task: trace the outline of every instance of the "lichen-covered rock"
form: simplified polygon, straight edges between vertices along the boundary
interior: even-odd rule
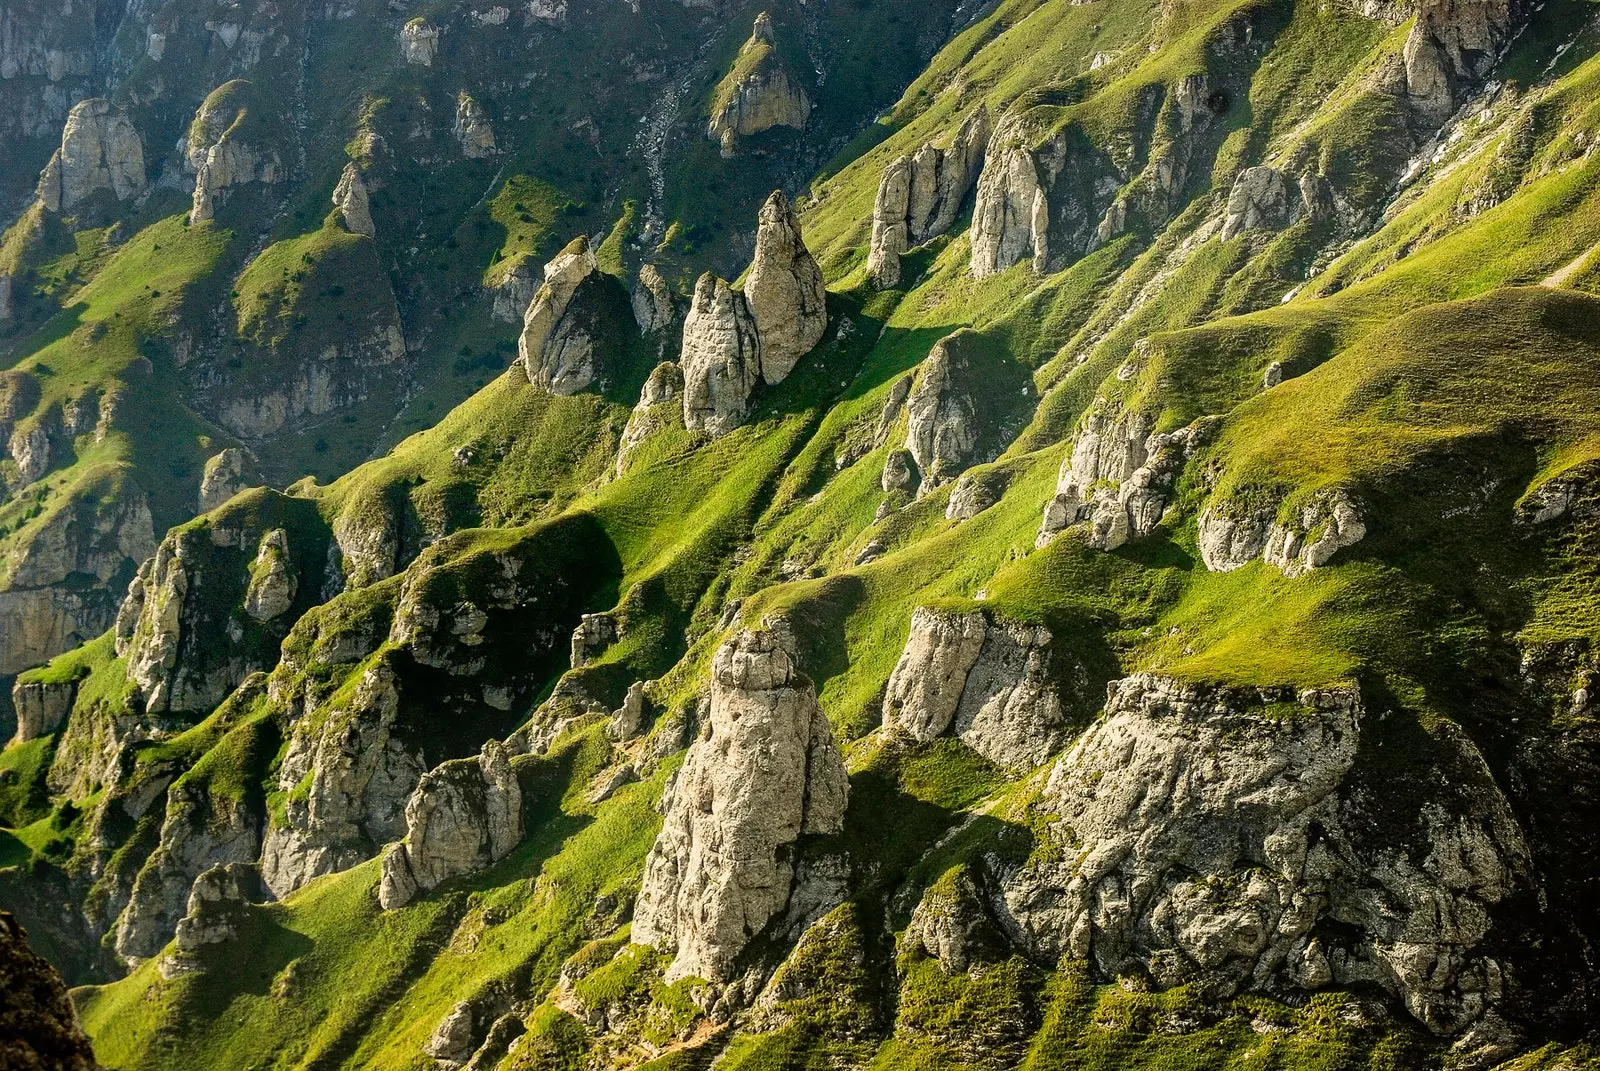
[[[439,28],[423,18],[415,18],[405,24],[401,32],[401,50],[404,61],[411,66],[431,67],[436,59],[440,32]]]
[[[447,761],[422,777],[405,806],[406,829],[404,838],[383,853],[379,898],[384,909],[394,909],[451,877],[484,869],[509,854],[522,836],[521,791],[504,746],[492,740],[485,743],[478,757]]]
[[[718,87],[706,136],[720,144],[723,156],[733,156],[739,139],[780,126],[802,129],[809,117],[812,105],[805,88],[779,56],[771,17],[763,11],[756,17],[752,34],[742,47],[733,69]]]
[[[981,104],[960,126],[949,148],[941,149],[928,142],[911,155],[899,157],[887,166],[881,178],[874,207],[872,234],[868,258],[868,275],[879,288],[893,288],[900,279],[900,256],[907,250],[949,230],[981,171],[989,132],[987,108]]]
[[[590,387],[599,377],[603,354],[597,353],[597,340],[592,321],[592,310],[586,309],[579,295],[586,282],[598,275],[597,261],[586,237],[578,237],[544,267],[544,281],[528,307],[518,345],[520,361],[530,383],[557,395],[570,395]]]
[[[13,685],[11,696],[16,719],[14,742],[19,744],[54,732],[62,723],[72,708],[77,688],[77,681],[71,678],[62,680],[44,679],[34,681],[22,678]]]
[[[743,296],[709,271],[699,278],[684,325],[680,363],[684,380],[683,406],[685,426],[719,437],[744,423],[750,396],[761,378],[761,351],[756,325]]]
[[[980,754],[1008,770],[1020,771],[1037,765],[1065,743],[1066,718],[1061,686],[1078,683],[1058,680],[1052,667],[1052,636],[1048,629],[976,611],[959,613],[919,607],[913,611],[910,634],[886,688],[883,710],[884,728],[924,742],[952,732]]]
[[[97,1067],[89,1040],[81,1027],[63,981],[53,966],[29,947],[25,931],[10,912],[0,911],[0,992],[6,996],[0,1004],[0,1065],[20,1071],[93,1071]]]
[[[760,342],[760,367],[763,380],[771,386],[784,381],[801,357],[810,351],[821,339],[827,328],[826,293],[820,268],[804,244],[798,220],[783,192],[774,190],[760,210],[755,252],[744,285],[744,298],[753,319]]]
[[[338,211],[346,229],[352,233],[371,237],[375,236],[375,226],[371,215],[368,191],[360,167],[352,160],[345,167],[332,195],[332,202]]]
[[[1289,522],[1274,520],[1274,510],[1215,503],[1208,505],[1199,518],[1197,542],[1206,567],[1213,572],[1229,572],[1260,556],[1291,578],[1327,564],[1338,551],[1352,546],[1364,538],[1368,530],[1362,512],[1348,492],[1337,488],[1315,493]]]
[[[262,623],[276,619],[288,611],[293,604],[298,585],[298,579],[289,551],[288,534],[283,528],[269,530],[261,539],[255,560],[250,571],[250,581],[245,595],[244,610],[251,618]]]
[[[1111,684],[1105,714],[1056,765],[1035,807],[1054,851],[1002,868],[995,907],[1013,939],[1050,962],[1064,955],[1088,960],[1104,977],[1143,972],[1162,988],[1202,979],[1213,993],[1252,988],[1377,985],[1398,995],[1412,1014],[1434,1031],[1453,1034],[1481,1016],[1500,999],[1502,970],[1485,947],[1494,906],[1513,894],[1527,865],[1527,851],[1513,815],[1476,751],[1461,733],[1442,730],[1434,739],[1443,763],[1455,772],[1396,785],[1358,788],[1357,758],[1365,712],[1354,688],[1226,690],[1140,674]],[[1405,806],[1412,833],[1400,839],[1374,835],[1370,808],[1386,806],[1373,791],[1423,797]]]
[[[198,511],[204,513],[221,505],[254,482],[253,468],[245,451],[237,447],[229,447],[210,457],[204,467],[200,483],[198,501]]]
[[[395,732],[399,702],[394,670],[380,662],[365,671],[351,696],[328,709],[311,712],[296,723],[280,769],[279,784],[286,797],[283,821],[269,828],[261,854],[263,881],[280,898],[313,878],[342,870],[376,854],[379,846],[399,838],[407,832],[406,803],[426,770],[421,757],[407,749]]]
[[[1417,6],[1414,24],[1404,46],[1406,92],[1424,121],[1437,125],[1447,119],[1465,99],[1465,93],[1491,71],[1525,13],[1526,5],[1507,0],[1424,0]]]
[[[377,501],[349,503],[333,524],[333,534],[338,557],[338,569],[344,585],[353,588],[363,587],[390,577],[402,566],[400,522],[392,503],[381,499]]]
[[[880,479],[880,487],[886,494],[913,489],[917,484],[919,476],[912,453],[905,449],[896,449],[890,451],[886,456]]]
[[[669,980],[690,977],[727,981],[745,945],[788,905],[795,880],[795,845],[802,834],[837,832],[842,825],[849,786],[842,759],[811,682],[799,672],[775,629],[745,630],[719,648],[713,660],[710,712],[665,802],[665,823],[649,856],[633,922],[632,940],[676,953],[666,973]]]
[[[453,133],[465,156],[470,159],[484,159],[494,156],[498,151],[490,118],[488,112],[474,97],[464,91],[458,94],[455,122]]]
[[[143,191],[147,184],[142,144],[131,120],[123,109],[106,100],[96,98],[79,102],[71,110],[62,133],[61,146],[42,173],[38,188],[38,198],[46,209],[55,212],[69,212],[98,191],[109,191],[120,202]]]

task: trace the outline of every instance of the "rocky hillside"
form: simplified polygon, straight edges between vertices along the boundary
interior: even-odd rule
[[[0,757],[0,899],[66,977],[99,1062],[111,1068],[1298,1068],[1576,1069],[1599,1066],[1600,814],[1600,486],[1600,23],[1581,0],[1328,4],[1297,0],[1001,0],[987,7],[828,2],[762,10],[679,3],[304,7],[39,9],[0,7],[13,154],[0,172],[14,218],[1,250],[0,658],[16,730]]]

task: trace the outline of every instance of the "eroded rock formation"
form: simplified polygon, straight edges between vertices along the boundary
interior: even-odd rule
[[[760,378],[760,346],[755,324],[742,295],[709,271],[699,278],[685,322],[680,362],[684,381],[683,405],[685,426],[719,436],[743,424],[749,400]]]
[[[332,196],[332,202],[338,211],[346,229],[352,233],[371,237],[375,235],[375,229],[370,210],[368,191],[360,168],[355,161],[346,164]]]
[[[1404,45],[1405,85],[1412,102],[1425,121],[1437,125],[1447,119],[1464,100],[1464,93],[1487,75],[1510,40],[1526,6],[1510,0],[1425,0],[1417,5],[1414,25]]]
[[[1199,518],[1199,548],[1204,562],[1211,571],[1227,572],[1237,569],[1259,556],[1291,578],[1327,564],[1336,553],[1357,543],[1368,533],[1363,513],[1348,492],[1337,488],[1314,494],[1290,521],[1275,520],[1276,509],[1261,510],[1231,503],[1210,504]]]
[[[474,97],[464,91],[458,95],[455,122],[453,133],[465,156],[470,159],[484,159],[494,156],[498,151],[490,118],[488,112]]]
[[[774,190],[760,210],[755,252],[744,285],[744,295],[760,341],[760,363],[762,379],[771,386],[781,382],[790,374],[796,363],[820,341],[827,327],[826,294],[820,268],[804,244],[798,219],[783,192]]]
[[[108,191],[120,202],[142,192],[147,185],[142,143],[126,111],[106,100],[96,98],[79,102],[71,109],[62,133],[61,145],[42,173],[38,187],[38,199],[49,212],[70,212],[98,191]]]
[[[895,159],[884,170],[875,200],[871,241],[868,258],[868,275],[880,288],[893,288],[900,280],[900,257],[905,251],[949,230],[980,173],[989,132],[987,109],[981,104],[960,126],[949,148],[943,149],[927,142],[913,154]]]
[[[585,283],[598,275],[598,265],[587,238],[578,237],[544,267],[544,281],[528,307],[518,345],[520,361],[530,383],[557,395],[570,395],[590,387],[599,378],[604,354],[598,353],[593,311],[579,298]]]
[[[251,132],[261,133],[263,122],[251,112],[267,107],[248,82],[237,80],[226,84],[210,94],[196,114],[187,134],[184,167],[193,174],[195,183],[189,220],[193,223],[213,218],[216,206],[232,187],[252,182],[271,184],[283,181],[284,169],[276,145],[258,143],[251,138]]]
[[[741,49],[733,68],[718,88],[707,130],[709,139],[719,142],[723,156],[733,156],[740,139],[780,126],[802,129],[809,117],[812,105],[804,86],[779,56],[774,26],[769,15],[763,12],[756,17],[752,34]]]
[[[842,826],[848,791],[846,772],[828,722],[817,702],[813,685],[797,668],[778,630],[744,630],[721,647],[713,659],[710,710],[665,803],[665,822],[649,857],[633,923],[632,940],[674,952],[667,978],[701,977],[718,982],[730,978],[740,951],[788,904],[795,882],[795,844],[803,834],[837,832]]]

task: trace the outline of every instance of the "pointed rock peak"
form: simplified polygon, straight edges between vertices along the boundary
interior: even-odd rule
[[[38,188],[38,198],[49,211],[67,212],[99,190],[109,190],[119,202],[143,191],[147,185],[142,144],[132,122],[123,109],[104,99],[93,98],[81,101],[70,110],[63,130],[60,149],[52,157],[41,176]]]
[[[559,395],[570,395],[589,387],[599,376],[595,340],[591,324],[577,322],[586,318],[568,316],[579,288],[599,270],[589,239],[580,235],[544,266],[544,280],[527,309],[519,345],[519,358],[531,384]]]
[[[699,277],[683,329],[681,363],[684,379],[684,418],[687,427],[720,436],[744,423],[748,403],[761,373],[761,346],[755,321],[743,295],[731,288],[726,281],[708,272]]]
[[[359,168],[353,160],[346,164],[332,197],[332,201],[339,211],[345,227],[352,233],[375,237],[375,227],[371,216],[367,188]]]
[[[764,11],[755,16],[752,37],[752,41],[762,41],[775,45],[775,30],[770,14]]]
[[[800,359],[820,341],[827,327],[826,293],[820,268],[805,246],[798,219],[782,190],[774,190],[760,211],[755,254],[743,289],[761,341],[761,375],[768,384],[782,383]]]

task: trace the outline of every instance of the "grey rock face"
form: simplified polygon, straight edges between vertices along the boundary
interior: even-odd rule
[[[570,665],[575,668],[585,665],[617,640],[619,635],[618,624],[615,616],[609,613],[584,614],[571,636],[570,655]]]
[[[911,490],[916,486],[919,478],[913,457],[909,451],[904,449],[897,449],[889,452],[885,459],[884,467],[880,479],[881,489],[886,493]]]
[[[57,212],[69,212],[97,191],[108,190],[121,202],[143,191],[147,184],[141,140],[131,120],[122,109],[103,99],[88,99],[75,105],[67,117],[60,148],[42,173],[37,196],[46,209]]]
[[[588,328],[579,303],[574,300],[582,284],[599,270],[587,238],[578,238],[544,267],[544,281],[527,310],[518,346],[520,361],[530,383],[557,395],[570,395],[589,387],[598,377],[596,342]]]
[[[211,867],[195,878],[188,897],[185,916],[177,922],[175,934],[176,953],[160,964],[162,976],[169,978],[201,969],[197,954],[208,946],[235,940],[250,904],[259,902],[264,898],[259,872],[254,865],[234,862]]]
[[[1397,994],[1411,1013],[1436,1032],[1455,1033],[1483,1015],[1500,998],[1501,968],[1480,946],[1490,931],[1490,909],[1514,890],[1528,862],[1522,835],[1476,750],[1459,732],[1445,735],[1440,746],[1457,750],[1470,785],[1442,779],[1428,788],[1411,844],[1371,835],[1366,794],[1351,785],[1364,709],[1354,689],[1230,691],[1140,675],[1111,684],[1105,714],[1055,766],[1037,805],[1062,855],[1050,860],[1036,858],[1004,874],[994,905],[1011,936],[1043,958],[1084,957],[1105,977],[1144,971],[1162,988],[1202,979],[1215,990],[1374,984]]]
[[[422,777],[405,807],[406,830],[404,839],[388,848],[383,855],[379,899],[384,909],[394,909],[451,877],[484,869],[508,855],[522,836],[521,792],[506,751],[499,742],[490,740],[476,758],[447,761]]]
[[[17,724],[14,742],[19,744],[54,732],[62,723],[72,708],[75,699],[77,686],[75,680],[27,682],[20,680],[13,685],[11,694]]]
[[[1037,542],[1042,547],[1061,530],[1083,519],[1090,522],[1087,545],[1109,551],[1152,532],[1164,515],[1173,482],[1191,452],[1214,427],[1214,421],[1204,420],[1170,433],[1148,434],[1148,418],[1138,413],[1111,414],[1098,408],[1087,418],[1072,453],[1059,474],[1056,493],[1046,508]]]
[[[1320,218],[1336,211],[1332,189],[1326,179],[1312,172],[1305,172],[1297,182],[1278,170],[1267,166],[1245,168],[1236,179],[1229,195],[1222,232],[1222,240],[1229,240],[1253,230],[1279,231],[1304,218]]]
[[[344,584],[350,587],[363,587],[394,575],[401,566],[399,520],[385,502],[375,511],[346,508],[334,522],[333,533],[339,557],[339,568]]]
[[[1423,120],[1436,125],[1448,118],[1463,101],[1465,92],[1488,74],[1511,39],[1522,13],[1510,0],[1425,0],[1417,6],[1415,21],[1404,47],[1406,91]]]
[[[718,142],[725,157],[734,155],[739,139],[779,126],[802,129],[809,117],[812,105],[804,88],[777,56],[773,24],[768,14],[763,12],[756,17],[752,35],[740,52],[740,64],[744,68],[738,81],[727,89],[708,124],[707,137]]]
[[[436,59],[440,32],[439,28],[423,18],[416,18],[407,23],[401,30],[401,56],[408,65],[426,67],[431,67]]]
[[[370,209],[368,191],[359,166],[353,161],[346,165],[332,195],[332,202],[339,211],[345,228],[352,233],[371,237],[375,235],[375,228]]]
[[[223,504],[252,483],[252,467],[244,450],[231,446],[210,457],[205,464],[199,488],[198,512],[207,512]]]
[[[489,288],[492,293],[492,317],[498,321],[519,325],[524,322],[527,310],[539,286],[528,266],[528,256],[522,255],[499,276],[498,281]]]
[[[678,363],[663,361],[653,369],[641,390],[641,396],[630,415],[620,439],[616,469],[619,475],[626,470],[629,454],[647,437],[667,422],[668,416],[658,408],[679,401],[684,392],[683,372]]]
[[[1037,270],[1042,270],[1048,246],[1049,201],[1033,156],[1021,147],[1008,147],[995,151],[991,148],[978,183],[971,233],[971,271],[975,278],[984,278],[997,273],[1025,259],[1032,258]]]
[[[997,503],[1004,488],[1004,478],[992,473],[980,478],[966,472],[959,478],[950,493],[945,513],[946,519],[959,521],[968,520]]]
[[[884,727],[923,742],[952,732],[984,757],[1014,772],[1038,765],[1065,742],[1065,718],[1060,688],[1051,671],[1051,634],[1047,628],[995,617],[981,611],[952,613],[920,607],[913,611],[910,635],[888,683],[883,704]]]
[[[665,802],[666,820],[648,859],[632,927],[632,940],[675,952],[667,978],[701,977],[716,981],[728,980],[740,951],[788,904],[795,881],[794,844],[803,833],[834,833],[842,827],[848,792],[848,778],[830,727],[817,702],[813,684],[798,671],[775,630],[745,630],[720,648],[713,660],[710,712]]]
[[[140,869],[129,902],[117,923],[115,943],[117,955],[130,965],[157,954],[172,937],[190,899],[191,887],[202,873],[221,863],[254,863],[261,846],[260,816],[252,812],[242,801],[210,790],[205,783],[183,777],[168,787],[166,811],[158,847]]]
[[[296,723],[280,771],[280,788],[289,795],[284,822],[268,829],[261,857],[263,881],[280,898],[313,878],[345,869],[375,854],[379,845],[401,838],[407,830],[405,805],[425,771],[420,757],[408,752],[394,733],[398,711],[398,695],[393,671],[381,663],[365,671],[352,697],[336,708],[309,712]]]
[[[761,350],[755,322],[742,295],[730,288],[726,282],[708,272],[699,278],[684,326],[681,365],[684,381],[684,422],[690,428],[719,436],[741,425],[745,418],[749,399],[761,375]]]
[[[193,173],[195,182],[189,220],[193,223],[214,218],[216,206],[232,187],[250,182],[277,183],[285,177],[285,171],[275,146],[251,144],[236,133],[249,108],[260,104],[240,100],[240,92],[248,92],[248,83],[234,82],[223,87],[207,98],[190,125],[184,161],[185,171]],[[237,86],[238,92],[227,92]]]
[[[893,160],[883,172],[875,202],[871,243],[868,258],[868,275],[879,288],[891,288],[899,283],[900,271],[899,257],[907,250],[949,230],[982,169],[989,132],[987,108],[981,105],[963,122],[948,150],[926,143],[916,153]]]
[[[947,973],[965,973],[975,963],[999,958],[1007,943],[1003,934],[989,915],[986,899],[976,886],[967,868],[962,868],[941,879],[927,890],[915,908],[901,943],[902,952],[920,951],[936,959]]]
[[[464,156],[471,159],[482,159],[494,156],[498,152],[492,125],[487,110],[469,94],[463,91],[457,97],[457,109],[453,133],[461,147]]]
[[[906,401],[907,429],[904,445],[921,476],[920,494],[951,481],[972,465],[988,459],[983,448],[994,446],[995,430],[982,418],[979,403],[995,386],[985,382],[969,356],[963,334],[958,333],[937,341],[921,366]]]
[[[256,558],[252,566],[244,606],[246,613],[257,622],[269,622],[287,612],[293,603],[298,585],[298,579],[290,556],[287,532],[281,528],[268,531],[260,541]]]
[[[654,265],[646,264],[640,268],[636,284],[631,296],[631,303],[637,325],[641,333],[648,335],[668,331],[676,324],[677,316],[676,301],[669,286]]]
[[[801,357],[810,351],[821,339],[827,328],[826,295],[820,268],[804,244],[798,220],[783,192],[774,190],[761,209],[754,256],[745,282],[744,296],[760,340],[760,366],[763,379],[771,386],[784,381]]]
[[[1292,578],[1327,564],[1337,552],[1356,544],[1366,535],[1367,527],[1362,512],[1348,492],[1337,488],[1315,494],[1294,519],[1286,523],[1271,519],[1276,511],[1243,509],[1224,504],[1210,504],[1199,518],[1199,548],[1207,568],[1215,572],[1233,571],[1259,556]]]

